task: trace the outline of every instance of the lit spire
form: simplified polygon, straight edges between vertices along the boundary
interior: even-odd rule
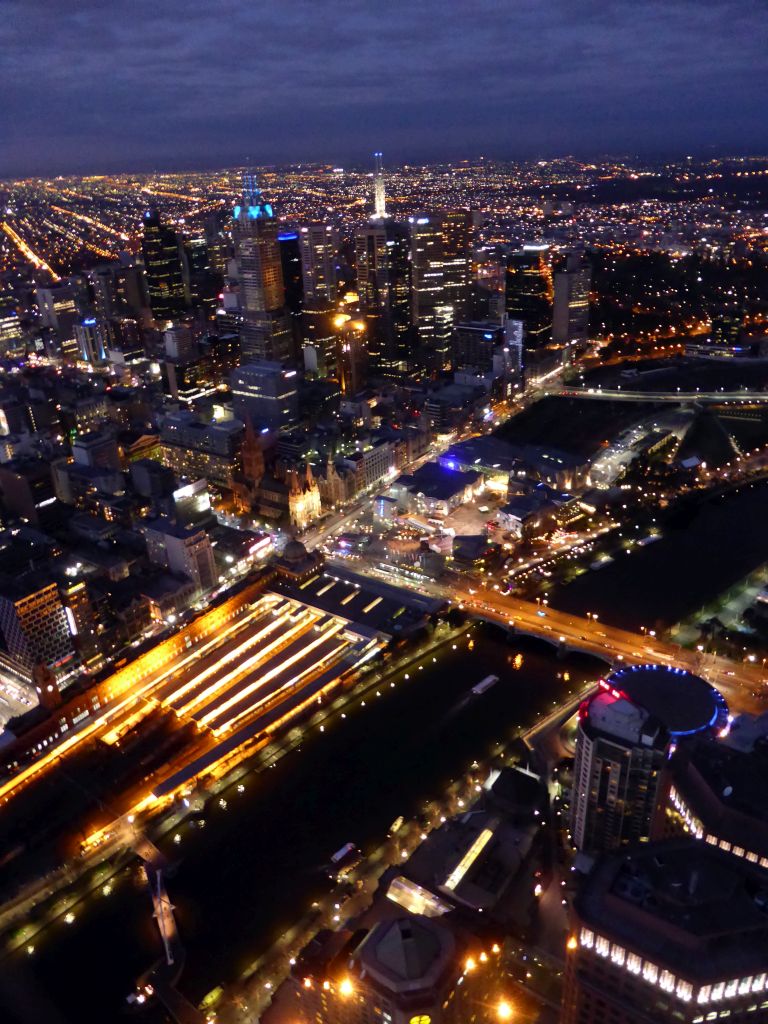
[[[265,202],[260,188],[258,184],[256,172],[250,168],[243,171],[242,182],[242,204],[238,204],[234,207],[233,214],[234,219],[244,222],[251,220],[266,220],[274,218],[274,212],[270,203]]]
[[[382,162],[382,153],[377,151],[374,155],[375,164],[374,185],[374,219],[384,219],[388,216],[386,211],[385,190]]]

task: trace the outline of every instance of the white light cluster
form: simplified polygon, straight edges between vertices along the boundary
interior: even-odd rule
[[[660,967],[651,961],[642,959],[638,954],[632,952],[589,929],[582,927],[579,936],[579,944],[586,949],[594,949],[596,954],[609,960],[614,964],[675,996],[683,1002],[691,1002],[695,996],[692,983],[676,976],[668,970]],[[723,981],[712,985],[701,986],[697,991],[695,1001],[700,1004],[716,1003],[753,993],[764,992],[768,986],[768,979],[765,972],[757,975]]]

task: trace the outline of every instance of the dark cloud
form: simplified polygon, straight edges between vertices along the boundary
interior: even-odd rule
[[[745,150],[765,148],[766,123],[761,92],[767,69],[768,5],[762,0],[331,0],[72,0],[0,0],[0,174],[158,166],[221,165],[251,156],[261,163],[297,159],[360,160],[373,148],[384,148],[391,159],[430,159],[483,152],[503,156],[572,152],[701,150],[706,147]]]

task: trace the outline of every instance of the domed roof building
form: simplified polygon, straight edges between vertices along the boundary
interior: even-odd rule
[[[304,544],[295,538],[286,543],[280,556],[275,559],[274,566],[279,574],[292,580],[303,581],[309,578],[321,569],[324,563],[324,557],[320,551],[308,552]]]

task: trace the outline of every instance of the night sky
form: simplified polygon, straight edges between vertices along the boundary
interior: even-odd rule
[[[389,164],[471,156],[520,157],[562,155],[766,152],[768,143],[765,85],[768,68],[768,0],[69,0],[0,0],[0,175],[215,167],[252,160],[257,164],[303,160],[366,164],[371,150],[382,149]]]

